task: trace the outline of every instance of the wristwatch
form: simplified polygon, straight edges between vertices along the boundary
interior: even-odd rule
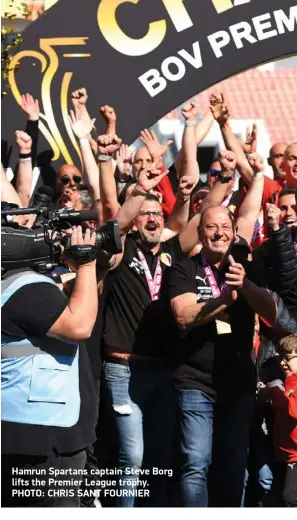
[[[229,182],[234,179],[233,175],[231,176],[224,176],[220,173],[218,173],[217,178],[222,184],[224,184]]]

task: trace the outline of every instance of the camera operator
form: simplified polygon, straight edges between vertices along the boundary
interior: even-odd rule
[[[6,271],[2,281],[2,507],[80,507],[77,493],[83,473],[77,472],[85,467],[86,457],[85,447],[95,441],[96,407],[96,393],[85,346],[81,341],[90,336],[97,316],[98,302],[96,271],[95,234],[88,229],[83,238],[82,227],[73,228],[69,252],[71,264],[76,266],[76,276],[72,293],[69,300],[58,288],[54,281],[28,268]],[[35,475],[45,475],[37,478],[47,481],[42,489],[42,497],[30,492],[23,496],[23,489],[34,490]],[[75,480],[65,488],[57,483],[48,486],[48,477],[58,480]],[[23,483],[14,481],[24,474],[28,483],[26,489]],[[57,476],[49,475],[48,468],[58,469]]]

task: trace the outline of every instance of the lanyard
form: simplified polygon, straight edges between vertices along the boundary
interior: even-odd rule
[[[231,191],[231,192],[224,200],[221,205],[222,206],[224,207],[228,207],[229,204],[233,194],[233,191]]]
[[[140,249],[136,249],[143,266],[145,275],[148,285],[152,301],[159,300],[159,293],[161,285],[162,279],[162,270],[161,266],[160,257],[158,257],[157,267],[155,272],[154,279],[153,279],[146,260],[144,255]]]
[[[202,262],[205,274],[207,278],[209,285],[210,286],[212,290],[213,298],[217,298],[221,296],[221,294],[225,291],[227,287],[225,282],[224,281],[219,288],[215,278],[212,270],[205,257],[205,256],[202,251],[201,256]]]

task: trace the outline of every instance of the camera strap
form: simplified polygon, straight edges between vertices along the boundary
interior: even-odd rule
[[[92,245],[75,245],[68,248],[70,249],[65,250],[65,254],[72,259],[73,259],[76,264],[77,265],[81,265],[89,263],[95,260],[96,259],[97,251],[96,247]]]
[[[137,249],[137,252],[143,266],[144,272],[146,278],[150,293],[152,301],[159,300],[159,293],[161,285],[162,279],[162,270],[161,266],[160,257],[158,257],[157,265],[154,277],[154,280],[153,278],[144,255],[140,249]]]

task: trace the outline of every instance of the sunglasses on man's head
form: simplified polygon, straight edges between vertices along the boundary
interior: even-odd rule
[[[70,182],[71,178],[69,176],[65,175],[61,177],[60,180],[64,185],[66,185]],[[82,180],[82,177],[77,175],[75,175],[73,176],[73,180],[76,184],[80,184]]]

